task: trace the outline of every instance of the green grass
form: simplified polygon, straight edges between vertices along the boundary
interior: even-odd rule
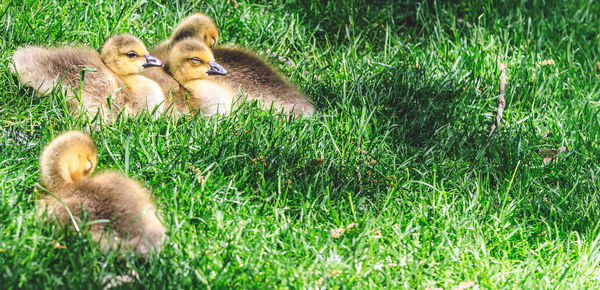
[[[0,284],[13,288],[104,287],[103,279],[136,271],[141,278],[129,286],[149,288],[243,287],[304,288],[322,286],[329,288],[451,288],[470,281],[482,288],[595,288],[600,286],[600,121],[599,70],[593,67],[600,59],[600,3],[581,1],[468,1],[459,3],[396,1],[332,1],[322,4],[311,1],[266,1],[258,3],[215,1],[116,2],[1,0],[0,5],[0,103]],[[138,36],[150,46],[166,39],[177,22],[193,11],[203,11],[215,18],[221,30],[221,44],[236,44],[263,52],[268,49],[298,64],[292,68],[263,53],[315,100],[318,113],[314,117],[294,120],[258,110],[256,104],[247,104],[228,117],[205,119],[192,116],[178,120],[124,119],[93,134],[99,148],[99,169],[118,169],[152,190],[171,238],[162,252],[145,260],[103,253],[84,234],[64,233],[38,219],[35,184],[39,179],[37,158],[43,146],[63,130],[88,128],[95,125],[66,113],[59,93],[39,98],[20,86],[8,70],[11,54],[18,46],[83,44],[98,48],[108,36],[125,31]],[[497,60],[507,64],[507,104],[503,121],[491,138],[486,137],[496,113],[499,78]],[[538,150],[566,146],[556,162],[544,164]],[[328,230],[345,227],[352,223],[358,224],[336,240]],[[190,166],[200,169],[205,182],[199,183]],[[553,59],[556,65],[538,66],[539,61]],[[67,247],[54,249],[52,241]],[[312,161],[322,157],[320,166]]]

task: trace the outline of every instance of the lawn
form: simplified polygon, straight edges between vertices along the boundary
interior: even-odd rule
[[[600,3],[585,1],[424,1],[269,1],[256,3],[217,1],[132,1],[0,0],[0,275],[2,288],[100,288],[118,275],[139,274],[127,287],[152,288],[458,288],[595,288],[600,286],[600,16]],[[99,152],[98,170],[116,169],[151,188],[170,238],[163,251],[144,259],[103,252],[83,233],[66,233],[42,222],[36,214],[39,176],[38,153],[55,136],[64,130],[96,128],[98,124],[67,113],[59,90],[46,97],[38,97],[30,90],[20,86],[8,69],[14,49],[28,45],[84,45],[98,48],[109,35],[125,32],[138,36],[150,47],[167,38],[178,20],[197,10],[213,16],[221,32],[220,44],[233,44],[253,49],[269,60],[313,99],[318,112],[312,117],[296,119],[260,109],[257,103],[244,103],[230,116],[212,117],[122,119],[93,133]],[[488,137],[497,112],[501,74],[499,63],[506,64],[506,106],[500,126]]]

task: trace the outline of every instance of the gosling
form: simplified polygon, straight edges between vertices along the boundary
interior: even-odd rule
[[[200,40],[193,38],[188,38],[174,43],[169,53],[169,60],[165,68],[170,73],[174,79],[182,85],[190,94],[189,98],[185,100],[180,99],[176,101],[175,105],[183,111],[187,105],[193,110],[201,110],[203,114],[208,115],[220,113],[227,114],[231,111],[234,100],[237,94],[229,85],[214,78],[209,78],[209,75],[218,75],[222,76],[228,74],[226,70],[216,62],[210,49]]]
[[[180,25],[172,34],[169,40],[164,41],[152,50],[150,53],[165,63],[168,61],[172,43],[175,43],[191,36],[201,39],[207,47],[212,47],[218,42],[219,36],[218,30],[213,20],[205,14],[199,13],[195,13],[183,19],[181,23],[186,25]],[[191,106],[196,106],[202,104],[192,101],[191,105],[188,101],[190,93],[165,70],[159,67],[153,67],[143,70],[142,75],[156,82],[162,89],[165,100],[165,108],[170,109],[169,113],[179,113],[186,114],[190,112],[197,111],[198,108],[191,108]],[[191,26],[195,30],[188,30]],[[195,31],[200,29],[201,33]],[[201,27],[201,29],[196,28]]]
[[[219,33],[216,25],[212,18],[205,14],[201,13],[195,13],[184,18],[177,27],[176,27],[171,36],[168,40],[164,41],[151,51],[151,53],[163,61],[167,60],[172,45],[177,42],[189,37],[194,37],[200,39],[208,47],[212,48],[218,41],[219,37]]]
[[[121,34],[109,38],[103,46],[100,54],[92,48],[46,48],[31,46],[17,49],[13,56],[14,66],[10,67],[13,74],[18,74],[20,83],[35,89],[41,94],[50,93],[57,84],[61,84],[68,98],[68,108],[72,112],[82,109],[92,116],[98,115],[105,120],[112,119],[111,113],[118,114],[127,106],[130,113],[138,113],[144,109],[151,111],[156,107],[157,113],[162,111],[163,96],[160,87],[154,82],[138,74],[146,67],[161,66],[160,60],[148,54],[146,47],[138,38],[127,34]]]
[[[166,238],[165,229],[158,219],[156,206],[151,198],[150,193],[137,182],[118,173],[108,171],[91,176],[97,164],[97,151],[93,140],[87,135],[78,131],[69,131],[55,138],[43,150],[40,156],[41,180],[42,185],[52,194],[43,195],[40,201],[39,214],[42,215],[47,211],[49,217],[54,219],[64,225],[71,224],[71,228],[79,230],[77,223],[72,217],[79,218],[85,210],[90,220],[106,220],[110,223],[99,222],[88,225],[88,229],[93,239],[100,242],[101,248],[106,249],[118,247],[121,242],[130,247],[139,255],[146,255],[152,248],[158,251],[158,247]],[[109,225],[112,231],[106,230]]]
[[[237,47],[213,47],[213,53],[216,61],[228,69],[229,73],[218,79],[235,89],[240,89],[248,99],[262,98],[263,105],[267,107],[272,105],[288,114],[309,116],[315,113],[315,109],[311,100],[300,91],[296,86],[291,83],[277,70],[256,54],[248,50]],[[218,39],[218,30],[211,18],[203,14],[195,14],[184,19],[181,23],[177,25],[170,39],[159,46],[156,50],[160,59],[166,62],[170,61],[163,55],[174,47],[176,43],[190,37],[196,38],[202,41],[211,41],[215,39],[214,44]],[[201,20],[191,21],[195,19],[203,19]]]

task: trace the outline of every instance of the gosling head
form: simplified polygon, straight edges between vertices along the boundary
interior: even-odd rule
[[[218,42],[219,34],[217,27],[213,20],[207,15],[200,13],[196,13],[184,18],[177,26],[173,32],[171,38],[171,43],[172,45],[184,39],[191,37],[196,38],[204,42],[204,44],[210,48],[214,46]]]
[[[201,41],[194,38],[187,38],[176,43],[170,51],[169,58],[168,69],[175,79],[181,83],[183,83],[194,80],[206,78],[209,75],[223,75],[228,74],[226,70],[216,62],[212,51]]]
[[[119,76],[123,76],[141,73],[142,68],[154,66],[162,66],[162,62],[149,54],[143,42],[137,37],[127,34],[121,34],[110,37],[104,44],[101,50],[101,57],[106,66],[108,67]]]
[[[95,145],[90,136],[78,131],[69,131],[53,139],[47,147],[41,152],[40,161],[42,182],[51,190],[73,183],[92,173],[97,164],[97,153]]]

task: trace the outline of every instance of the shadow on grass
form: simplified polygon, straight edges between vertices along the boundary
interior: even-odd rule
[[[352,37],[360,32],[364,35],[368,35],[372,46],[379,49],[384,46],[387,32],[399,33],[415,26],[417,22],[416,13],[417,4],[411,1],[400,1],[388,0],[368,1],[360,0],[358,1],[298,1],[285,3],[277,8],[298,13],[304,22],[304,26],[311,27],[311,31],[318,42],[323,43],[327,41],[334,45],[348,44],[352,42]]]

